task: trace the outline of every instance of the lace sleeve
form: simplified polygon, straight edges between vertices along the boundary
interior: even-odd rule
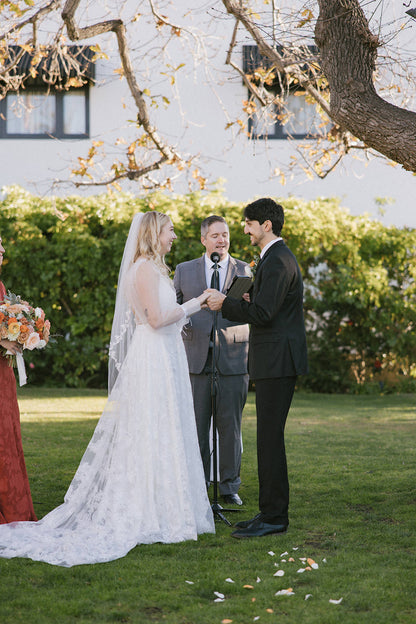
[[[160,281],[165,279],[161,273],[151,261],[145,260],[138,260],[131,268],[128,273],[125,286],[126,290],[126,296],[129,301],[137,320],[144,324],[148,323],[151,327],[155,329],[181,321],[186,317],[200,310],[200,305],[198,301],[194,299],[182,305],[177,304],[175,300],[174,290],[172,289],[172,298],[160,298],[161,289]],[[170,284],[166,284],[166,288],[170,288]]]

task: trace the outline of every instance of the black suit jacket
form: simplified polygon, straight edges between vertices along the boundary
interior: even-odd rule
[[[308,369],[306,339],[303,311],[303,284],[300,269],[295,257],[283,241],[277,241],[267,251],[258,264],[250,303],[226,297],[223,303],[222,314],[228,320],[251,323],[249,343],[249,373],[252,380],[306,374]]]

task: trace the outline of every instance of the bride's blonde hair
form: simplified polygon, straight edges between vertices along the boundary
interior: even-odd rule
[[[162,229],[170,220],[169,215],[155,211],[149,211],[144,214],[139,226],[136,250],[134,257],[134,262],[140,257],[144,257],[153,260],[160,269],[167,274],[169,274],[169,267],[166,265],[164,257],[161,252],[160,235]]]

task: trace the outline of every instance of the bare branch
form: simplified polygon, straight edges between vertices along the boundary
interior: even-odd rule
[[[289,74],[295,76],[298,81],[300,86],[312,96],[321,107],[326,114],[331,118],[331,112],[327,101],[313,85],[307,75],[299,69],[299,59],[292,55],[288,55],[284,57],[271,45],[267,43],[263,33],[256,27],[250,14],[244,6],[236,0],[223,0],[223,3],[229,14],[234,16],[238,21],[242,23],[257,45],[260,53],[271,61],[278,72],[284,75]]]
[[[117,174],[112,177],[102,181],[80,182],[74,182],[75,187],[82,187],[101,186],[105,185],[107,186],[112,185],[117,182],[124,179],[135,180],[147,175],[153,171],[158,170],[166,163],[167,159],[163,156],[161,159],[146,167],[141,168],[136,170],[126,170],[125,172]]]
[[[138,84],[135,76],[128,48],[125,25],[121,19],[110,20],[106,22],[102,22],[82,28],[78,28],[75,21],[75,13],[81,0],[67,0],[62,15],[67,28],[68,34],[71,39],[89,38],[108,32],[114,32],[117,38],[118,47],[124,75],[138,111],[137,120],[162,157],[147,168],[137,169],[127,168],[125,173],[119,174],[111,181],[88,183],[77,183],[77,186],[86,185],[86,186],[113,183],[122,177],[132,180],[138,179],[150,171],[158,169],[165,163],[180,163],[184,162],[179,154],[161,138],[157,130],[151,123],[147,105],[143,93]]]
[[[49,4],[39,10],[31,16],[21,22],[16,23],[10,30],[0,35],[0,41],[6,38],[18,30],[20,30],[25,26],[29,24],[35,25],[40,18],[58,8],[61,4],[62,0],[52,0]]]

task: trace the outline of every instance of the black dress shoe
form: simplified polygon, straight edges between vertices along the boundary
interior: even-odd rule
[[[287,531],[288,525],[286,524],[271,524],[263,522],[258,518],[253,521],[248,527],[239,529],[231,534],[234,538],[239,538],[260,537],[272,534],[282,534]]]
[[[259,519],[259,518],[261,514],[259,512],[257,515],[252,518],[248,520],[243,521],[239,521],[233,525],[237,528],[246,528],[250,525],[256,520]]]
[[[227,504],[232,504],[241,505],[244,503],[243,502],[237,493],[234,493],[230,494],[222,495],[222,497],[223,501]]]

